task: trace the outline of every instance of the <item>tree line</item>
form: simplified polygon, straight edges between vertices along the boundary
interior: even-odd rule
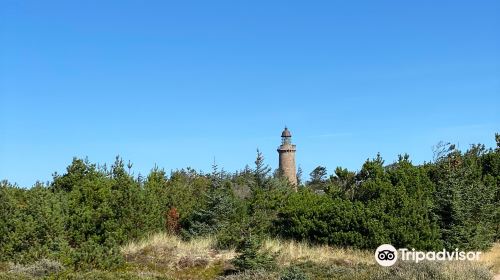
[[[109,268],[119,266],[124,262],[119,250],[121,245],[156,232],[165,231],[187,239],[210,235],[217,239],[217,248],[237,248],[241,254],[235,263],[244,269],[266,264],[266,256],[259,256],[256,249],[261,239],[268,236],[305,241],[312,243],[368,249],[372,249],[383,243],[422,250],[463,249],[485,250],[500,238],[500,134],[495,134],[497,148],[487,148],[482,144],[472,145],[464,153],[449,143],[437,146],[433,161],[418,165],[413,164],[408,155],[400,155],[394,163],[386,164],[380,155],[366,161],[357,172],[338,167],[330,176],[325,167],[319,166],[311,172],[310,179],[300,185],[297,192],[279,172],[272,172],[258,150],[254,168],[248,167],[233,173],[226,172],[214,164],[211,173],[205,174],[189,168],[167,172],[155,166],[146,177],[131,174],[131,166],[118,157],[110,167],[97,165],[86,159],[75,158],[62,175],[54,174],[51,183],[37,183],[31,188],[21,188],[5,180],[0,183],[0,261],[27,263],[43,258],[55,259],[76,269]]]

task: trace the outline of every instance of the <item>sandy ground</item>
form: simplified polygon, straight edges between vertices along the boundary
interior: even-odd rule
[[[494,276],[494,280],[500,280],[500,274],[498,274]]]

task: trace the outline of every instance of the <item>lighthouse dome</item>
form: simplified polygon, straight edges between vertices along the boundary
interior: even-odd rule
[[[287,127],[286,126],[281,135],[281,137],[291,137],[291,134]]]

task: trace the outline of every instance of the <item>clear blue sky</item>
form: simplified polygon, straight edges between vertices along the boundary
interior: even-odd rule
[[[331,174],[337,165],[357,171],[366,159],[380,153],[389,164],[401,153],[409,153],[414,163],[432,160],[432,146],[442,140],[458,143],[461,149],[478,142],[494,147],[494,133],[500,131],[500,1],[141,1],[4,1],[0,3],[0,176],[27,188],[37,180],[48,181],[54,171],[62,173],[74,157],[88,157],[91,162],[112,163],[116,154],[134,163],[134,172],[145,174],[156,164],[168,170],[190,166],[208,172],[215,156],[218,165],[231,172],[253,164],[258,146],[272,168],[277,168],[277,148],[283,126],[288,125],[297,146],[297,163],[303,167],[305,177],[315,166],[324,165]]]

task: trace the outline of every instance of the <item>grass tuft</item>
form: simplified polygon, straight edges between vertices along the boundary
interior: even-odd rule
[[[347,266],[355,266],[361,264],[366,264],[370,265],[375,264],[375,261],[372,252],[354,249],[338,248],[325,245],[312,246],[304,242],[289,241],[285,241],[277,239],[267,239],[264,241],[263,250],[268,250],[271,254],[275,255],[279,265],[283,267],[291,265],[300,262],[311,262],[319,264],[331,264]]]
[[[495,243],[493,247],[488,251],[483,253],[480,257],[480,262],[484,263],[491,268],[492,271],[497,274],[500,274],[500,243]]]
[[[163,233],[150,235],[150,236],[137,242],[132,242],[123,247],[121,251],[129,266],[134,270],[146,273],[143,271],[154,271],[159,273],[172,275],[177,279],[184,279],[181,275],[188,275],[188,278],[208,279],[219,273],[221,273],[226,262],[234,258],[237,254],[232,250],[227,250],[221,251],[214,249],[215,239],[210,237],[201,238],[184,241],[180,238],[176,236]]]
[[[32,264],[28,265],[16,264],[11,264],[10,266],[9,273],[26,275],[34,277],[42,277],[60,272],[65,269],[62,264],[56,261],[47,259],[42,259]]]

